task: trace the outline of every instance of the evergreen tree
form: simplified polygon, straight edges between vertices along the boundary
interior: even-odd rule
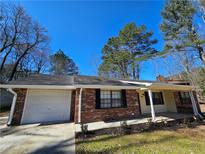
[[[194,19],[195,15],[197,11],[190,0],[170,0],[168,1],[167,1],[165,6],[164,9],[161,14],[163,18],[163,21],[160,27],[162,32],[164,33],[164,38],[166,42],[165,50],[170,51],[168,52],[173,52],[188,51],[186,52],[194,51],[197,53],[201,61],[205,64],[205,53],[204,49],[205,41],[204,35],[203,33],[205,29],[199,29],[196,23],[199,19],[198,18],[196,22]]]
[[[121,43],[123,51],[125,51],[129,53],[130,55],[130,60],[131,78],[134,79],[139,79],[140,67],[139,61],[136,59],[138,58],[146,55],[155,53],[156,52],[152,45],[158,42],[157,41],[156,39],[151,39],[153,33],[152,31],[148,32],[147,31],[145,26],[144,25],[137,27],[135,23],[129,23],[119,32],[119,36]]]
[[[73,75],[78,74],[78,68],[72,59],[70,58],[66,55],[64,53],[62,50],[60,50],[55,53],[55,54],[50,56],[51,66],[50,72],[53,74],[58,75]]]
[[[100,65],[99,70],[99,74],[108,77],[132,79],[139,79],[140,68],[139,61],[145,60],[149,58],[152,54],[156,52],[152,46],[152,45],[156,43],[158,41],[155,39],[151,39],[151,38],[153,34],[152,32],[148,32],[146,31],[146,27],[144,25],[140,26],[136,26],[136,24],[134,23],[129,23],[120,31],[118,36],[110,38],[107,43],[104,47],[102,51],[103,56],[102,57],[103,63]]]

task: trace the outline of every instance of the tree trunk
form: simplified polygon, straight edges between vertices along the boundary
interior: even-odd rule
[[[205,53],[203,47],[199,46],[197,47],[199,54],[199,56],[201,60],[203,63],[204,65],[205,63]]]
[[[2,64],[1,62],[0,73],[1,73],[4,67],[4,65],[9,54],[10,54],[12,48],[11,46],[8,52],[7,52],[3,59]]]
[[[140,67],[140,65],[138,63],[136,67],[137,69],[136,79],[139,80]]]
[[[26,52],[24,52],[19,58],[14,65],[13,69],[12,70],[11,74],[9,78],[9,80],[10,82],[13,78],[16,72],[16,71],[21,59],[28,53]]]
[[[133,62],[132,65],[132,75],[133,79],[136,79],[136,73],[135,66],[135,62]]]

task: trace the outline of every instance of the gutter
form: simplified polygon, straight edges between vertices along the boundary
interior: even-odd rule
[[[131,81],[119,80],[123,83],[129,83],[127,84],[131,83],[129,84],[135,84],[142,85],[148,87],[146,86],[151,86],[152,84],[153,83],[141,82]]]
[[[9,118],[7,124],[8,126],[11,125],[11,124],[13,117],[15,106],[16,105],[17,93],[12,90],[12,88],[8,88],[10,89],[6,89],[14,95],[12,103],[11,110],[9,114]]]
[[[8,88],[6,89],[11,88],[22,88],[37,89],[75,89],[76,87],[72,85],[68,86],[60,85],[14,85],[4,84],[0,84],[0,88]]]
[[[143,82],[131,81],[119,80],[123,83],[133,84],[138,85],[145,86],[138,89],[142,90],[155,89],[160,89],[158,88],[165,90],[186,90],[186,91],[190,90],[194,88],[194,86],[181,85],[177,85],[169,83],[155,83]]]
[[[82,98],[82,94],[83,88],[80,89],[79,98],[79,103],[78,116],[78,123],[81,123],[81,110]]]

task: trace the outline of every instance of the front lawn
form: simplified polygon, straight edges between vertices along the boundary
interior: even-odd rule
[[[76,144],[76,152],[79,153],[118,153],[116,154],[125,153],[129,154],[138,153],[142,153],[163,154],[167,153],[174,154],[172,153],[179,154],[200,154],[205,153],[205,124],[191,128],[185,127],[187,128],[178,128],[166,130],[157,130],[150,132],[144,132],[136,134],[118,136],[110,135],[103,135],[90,139],[85,140],[87,141],[80,142]]]

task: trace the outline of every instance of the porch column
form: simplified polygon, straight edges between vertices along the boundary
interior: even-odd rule
[[[193,95],[193,92],[191,91],[189,91],[190,99],[191,97],[192,106],[194,114],[194,115],[198,116],[196,115],[199,115],[198,108],[197,108],[195,99]]]
[[[151,112],[152,118],[152,122],[155,122],[155,113],[153,104],[152,93],[150,89],[149,88],[148,93],[150,102]]]

